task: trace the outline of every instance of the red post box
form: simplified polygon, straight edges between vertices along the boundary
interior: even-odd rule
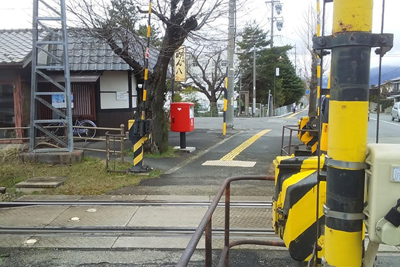
[[[173,102],[175,103],[171,103],[170,109],[171,125],[171,131],[176,132],[189,132],[194,130],[194,103],[190,102]]]

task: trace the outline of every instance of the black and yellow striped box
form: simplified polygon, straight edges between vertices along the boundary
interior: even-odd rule
[[[275,192],[273,198],[273,223],[275,231],[282,239],[289,250],[291,257],[297,261],[305,261],[311,256],[316,239],[317,233],[317,192],[319,192],[319,209],[318,213],[320,229],[323,229],[323,215],[322,208],[326,198],[326,185],[325,181],[321,181],[317,191],[317,177],[318,157],[304,157],[287,156],[283,157],[278,157],[274,160],[275,172]],[[323,242],[321,231],[319,231],[319,242]],[[321,157],[320,164],[322,170],[324,163],[323,157]]]

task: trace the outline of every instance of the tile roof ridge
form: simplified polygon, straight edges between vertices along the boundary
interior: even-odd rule
[[[28,28],[18,28],[16,29],[0,29],[0,33],[11,32],[30,32],[34,29]]]

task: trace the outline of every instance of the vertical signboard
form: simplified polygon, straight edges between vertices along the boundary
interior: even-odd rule
[[[174,54],[175,70],[175,81],[181,82],[185,82],[186,80],[185,73],[186,75],[185,60],[185,46],[181,46],[176,50]]]

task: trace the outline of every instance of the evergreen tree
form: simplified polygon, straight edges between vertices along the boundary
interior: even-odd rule
[[[268,104],[268,91],[270,90],[273,95],[275,91],[275,107],[286,105],[296,102],[303,96],[305,91],[303,81],[295,74],[295,68],[288,58],[287,53],[292,47],[288,46],[267,48],[269,41],[266,41],[267,33],[256,27],[250,25],[245,28],[242,36],[242,40],[237,45],[246,52],[239,55],[240,65],[240,70],[242,77],[242,90],[248,90],[252,99],[253,83],[253,63],[254,47],[256,51],[256,101],[263,104]],[[279,76],[276,76],[275,68],[279,68]]]

